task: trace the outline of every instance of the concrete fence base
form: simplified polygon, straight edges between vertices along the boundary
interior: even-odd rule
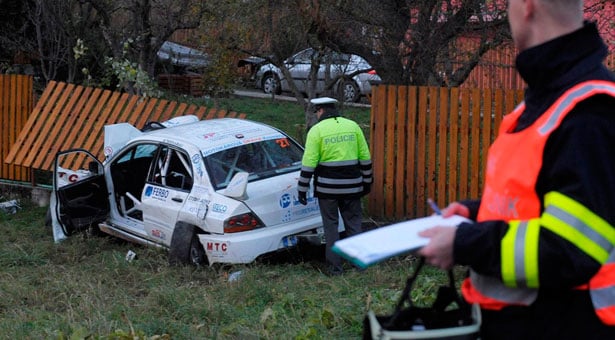
[[[0,203],[13,200],[18,200],[23,205],[24,202],[29,201],[33,204],[40,207],[49,206],[50,201],[51,189],[42,187],[33,187],[20,184],[0,183]]]

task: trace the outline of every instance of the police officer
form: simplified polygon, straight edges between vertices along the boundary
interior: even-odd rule
[[[498,136],[489,149],[483,194],[480,200],[454,202],[442,211],[443,215],[458,214],[474,219],[477,223],[465,223],[455,228],[435,227],[421,233],[431,241],[419,252],[431,264],[448,269],[454,262],[471,267],[470,277],[463,282],[462,291],[466,301],[480,305],[482,312],[481,339],[615,339],[615,200],[615,76],[601,63],[608,51],[594,23],[583,21],[583,0],[508,0],[508,17],[515,45],[520,52],[516,59],[517,69],[528,85],[524,102],[503,119]]]
[[[338,255],[332,252],[332,245],[339,239],[338,224],[338,215],[342,216],[347,236],[351,236],[362,232],[362,214],[361,197],[369,193],[372,181],[372,167],[371,158],[367,142],[361,129],[357,123],[349,119],[341,117],[336,107],[337,100],[327,97],[310,100],[315,108],[318,122],[308,131],[302,163],[302,167],[298,184],[298,199],[301,204],[307,204],[307,194],[312,176],[314,180],[314,194],[318,199],[319,206],[323,221],[326,243],[326,260],[329,266],[329,274],[338,275],[343,273],[342,260]]]

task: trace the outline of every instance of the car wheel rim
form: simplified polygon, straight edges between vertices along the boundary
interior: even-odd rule
[[[194,247],[192,247],[190,251],[190,256],[191,262],[195,265],[200,265],[202,262],[202,256],[199,250]]]
[[[273,77],[269,77],[266,79],[265,80],[263,88],[265,93],[274,93],[277,85],[275,80]]]
[[[344,86],[344,100],[347,102],[353,102],[355,99],[356,93],[354,88],[353,85],[349,84],[348,84]]]

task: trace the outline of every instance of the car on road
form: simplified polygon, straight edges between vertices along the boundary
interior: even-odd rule
[[[271,126],[244,119],[227,118],[200,120],[195,116],[181,116],[162,123],[149,123],[140,130],[128,123],[105,125],[104,148],[105,160],[100,161],[89,151],[82,149],[65,150],[56,154],[53,190],[50,206],[50,212],[55,241],[59,241],[81,230],[96,228],[105,233],[139,244],[168,248],[170,262],[183,264],[248,263],[262,255],[295,246],[302,240],[320,244],[324,239],[318,202],[310,192],[307,206],[298,203],[296,187],[304,148],[285,133]]]
[[[322,57],[317,75],[316,91],[317,95],[325,91],[327,73],[330,79],[338,79],[333,88],[336,97],[342,98],[344,102],[357,102],[363,97],[371,93],[371,86],[382,81],[367,61],[358,55],[341,53],[330,51]],[[283,62],[291,75],[292,81],[303,94],[307,93],[309,76],[313,59],[318,57],[316,49],[308,48],[297,53]],[[269,63],[259,67],[255,75],[255,86],[268,94],[274,93],[279,94],[291,91],[289,80],[283,74],[282,70],[273,64]],[[327,66],[331,66],[328,73]]]

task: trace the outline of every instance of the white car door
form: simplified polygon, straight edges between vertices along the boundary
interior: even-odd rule
[[[150,239],[163,244],[170,245],[173,232],[179,213],[187,199],[193,184],[193,177],[190,159],[185,152],[162,144],[159,150],[152,170],[141,196],[144,228]]]

